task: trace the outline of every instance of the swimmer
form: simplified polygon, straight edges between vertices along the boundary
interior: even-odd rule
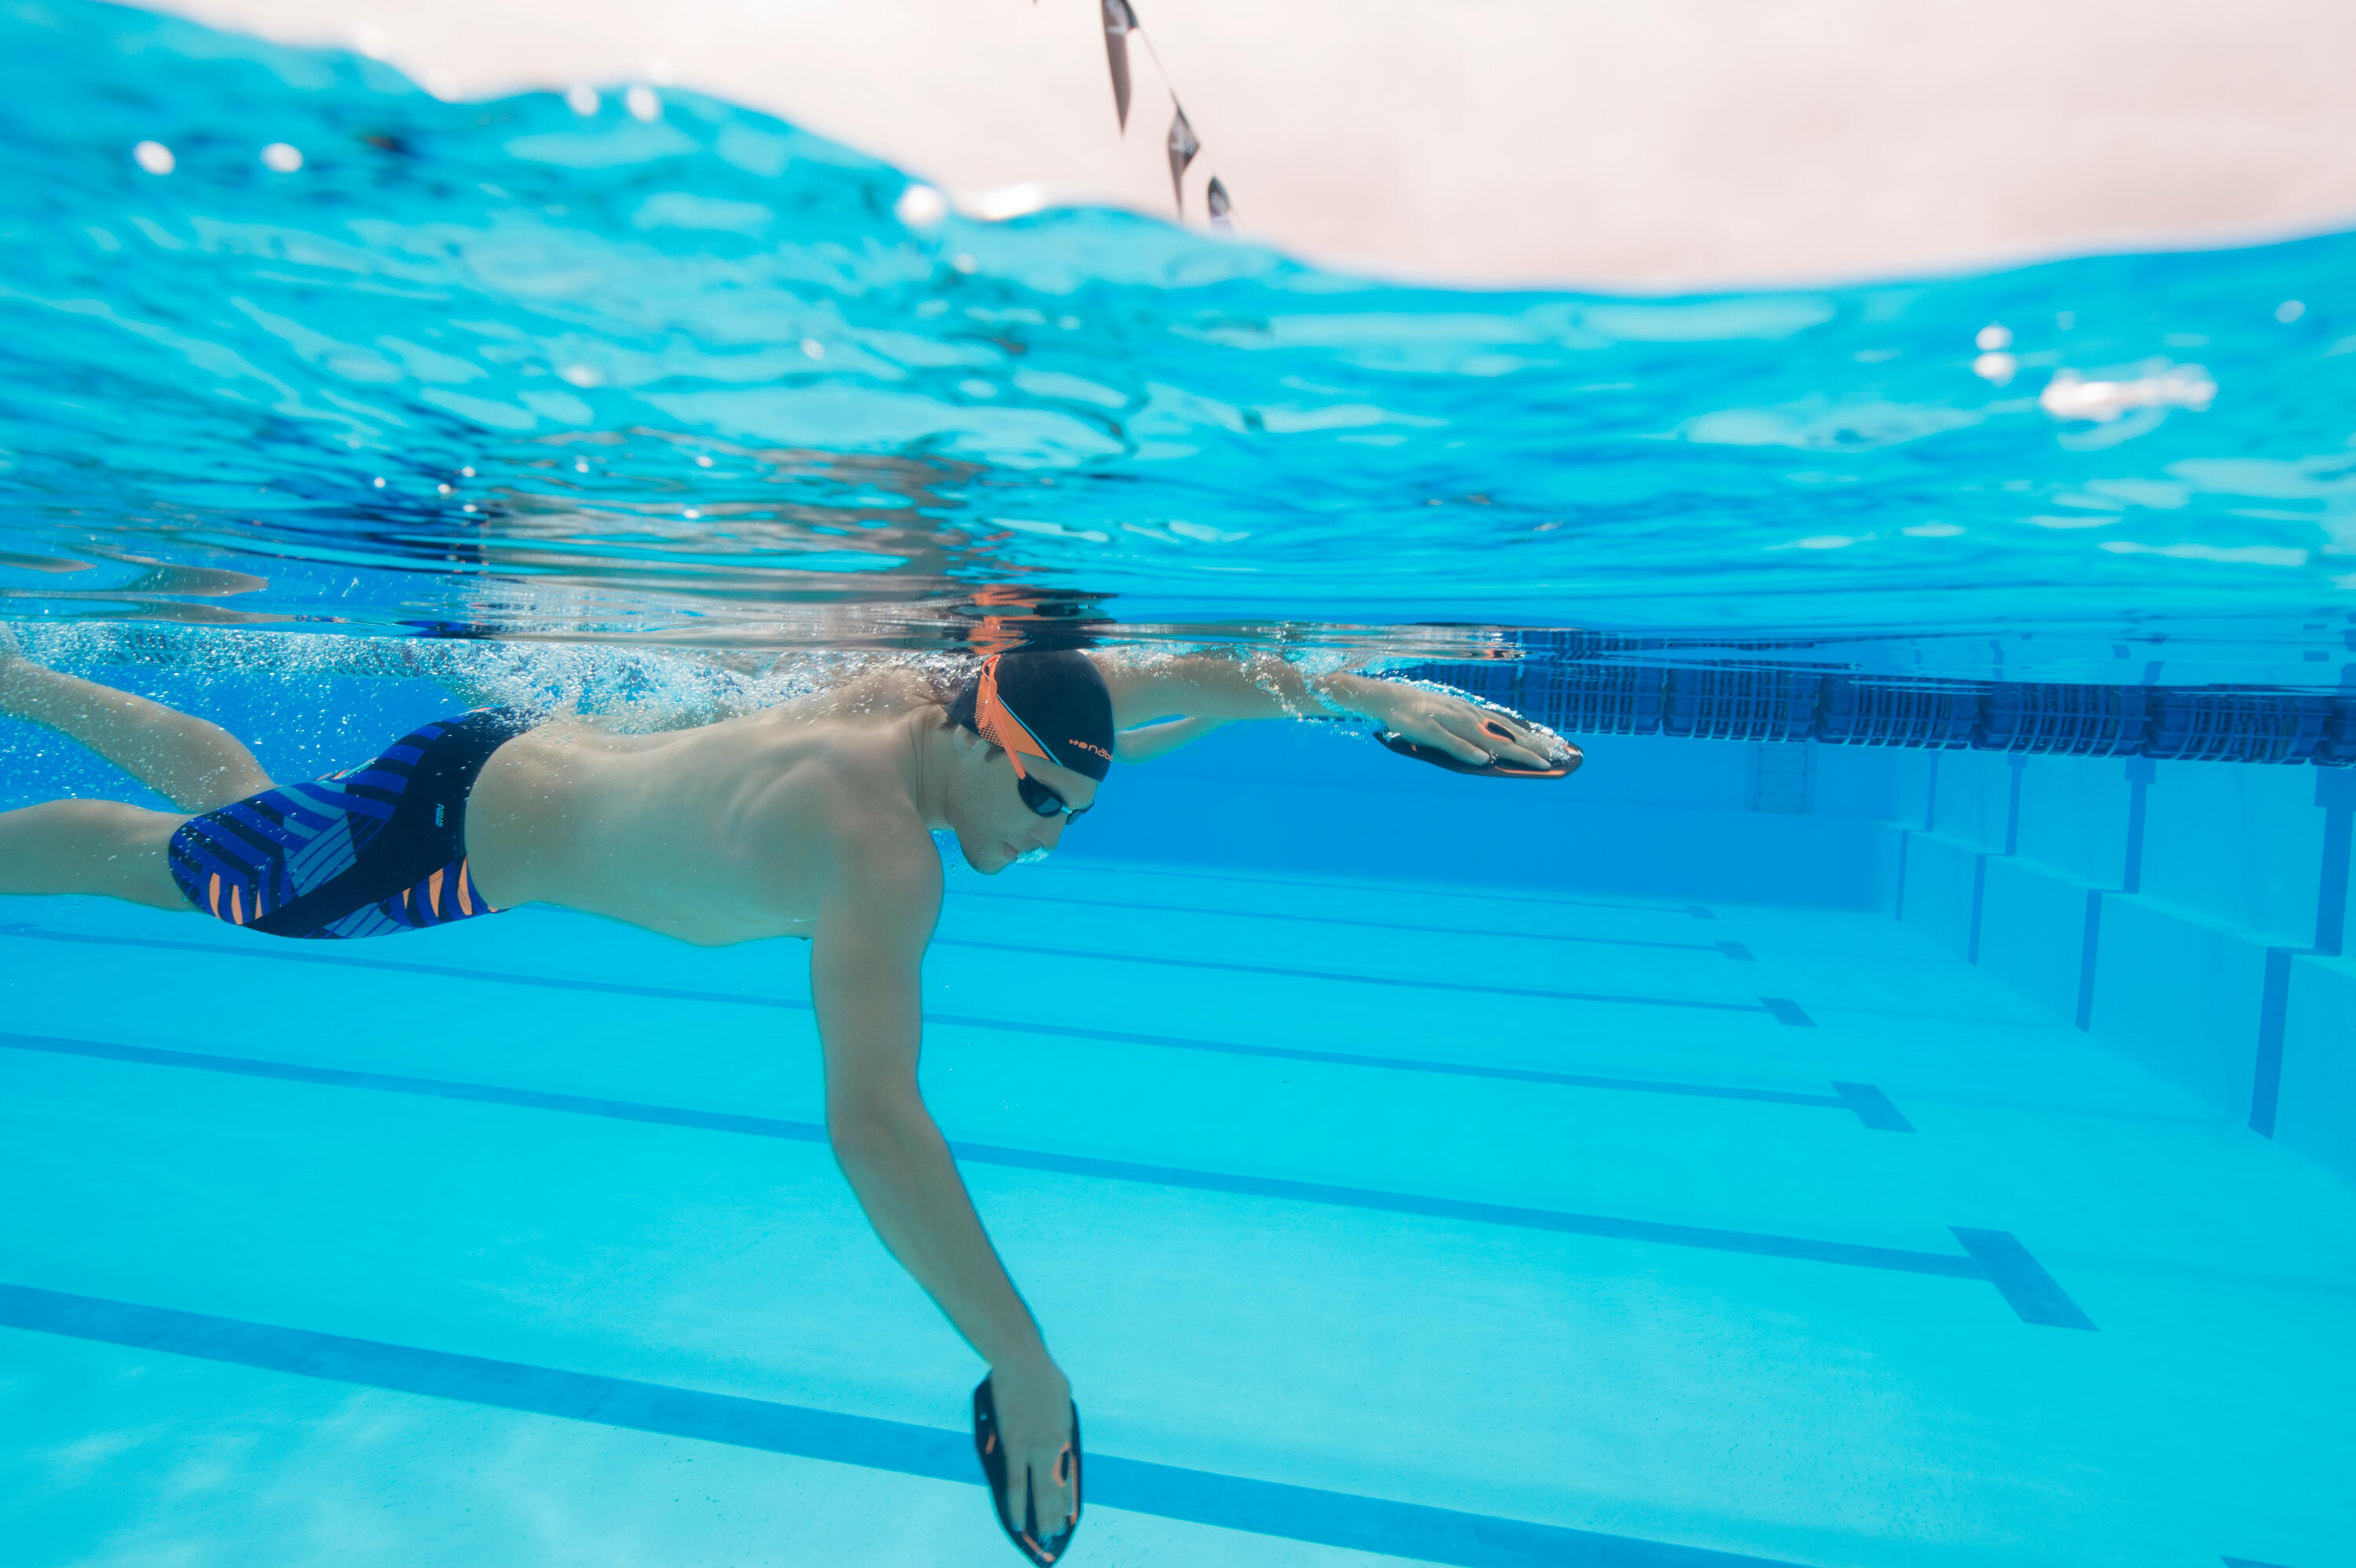
[[[945,874],[931,832],[952,832],[968,864],[986,875],[1046,854],[1096,805],[1113,761],[1142,762],[1232,720],[1354,713],[1466,769],[1558,775],[1577,756],[1548,733],[1444,690],[1345,672],[1312,677],[1279,657],[1128,659],[1107,652],[1012,650],[964,664],[955,677],[892,666],[822,693],[715,723],[644,735],[490,708],[420,725],[372,760],[317,780],[280,784],[229,731],[200,719],[25,660],[0,629],[0,712],[54,729],[98,752],[176,804],[172,812],[102,800],[59,800],[0,814],[0,894],[102,894],[293,938],[352,938],[440,925],[537,901],[604,915],[701,945],[788,936],[809,939],[810,987],[824,1064],[826,1128],[838,1162],[880,1238],[990,1367],[975,1418],[1001,1520],[1034,1562],[1054,1563],[1078,1520],[1080,1476],[1072,1391],[986,1235],[918,1089],[921,961],[940,913]]]

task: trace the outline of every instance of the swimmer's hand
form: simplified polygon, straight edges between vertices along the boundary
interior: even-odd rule
[[[1062,1534],[1075,1512],[1076,1499],[1068,1456],[1072,1435],[1072,1398],[1069,1381],[1053,1361],[1043,1354],[992,1368],[990,1379],[999,1434],[1007,1449],[1007,1515],[1019,1530],[1033,1516],[1044,1536]]]
[[[1326,677],[1317,684],[1333,700],[1375,720],[1379,726],[1408,740],[1435,748],[1475,767],[1499,762],[1540,770],[1558,767],[1561,761],[1550,739],[1518,720],[1460,698],[1413,685],[1344,673]]]

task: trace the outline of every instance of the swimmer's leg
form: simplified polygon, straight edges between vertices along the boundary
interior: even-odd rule
[[[43,667],[17,656],[0,635],[0,712],[59,731],[113,763],[189,813],[206,812],[271,788],[273,784],[245,745],[219,726],[142,698]]]
[[[187,818],[176,813],[155,811],[115,801],[59,800],[0,814],[0,894],[99,894],[173,911],[192,911],[170,871],[167,850],[171,837]]]

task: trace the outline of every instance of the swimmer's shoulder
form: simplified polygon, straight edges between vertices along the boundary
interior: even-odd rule
[[[950,693],[925,667],[913,664],[886,664],[864,672],[820,695],[831,700],[830,706],[836,712],[899,716],[922,707],[945,705]]]
[[[938,915],[946,887],[941,859],[925,821],[895,770],[864,767],[856,750],[846,748],[845,754],[828,759],[806,782],[794,817],[803,847],[802,863],[812,875],[820,910],[857,919],[861,924],[929,933]]]
[[[739,810],[744,827],[769,843],[790,840],[834,854],[876,846],[895,846],[912,859],[919,849],[937,862],[925,821],[911,794],[905,765],[905,742],[896,726],[870,715],[824,717],[769,733],[744,735],[742,754],[727,756],[722,765],[743,780]]]

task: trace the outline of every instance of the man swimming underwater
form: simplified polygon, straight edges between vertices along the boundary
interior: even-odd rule
[[[492,708],[422,726],[373,761],[311,783],[274,784],[241,741],[210,722],[27,662],[0,635],[0,711],[69,734],[175,802],[173,813],[101,800],[59,800],[0,814],[0,894],[103,894],[292,937],[356,937],[435,925],[539,901],[606,916],[702,945],[790,935],[810,940],[810,989],[822,1043],[828,1135],[840,1165],[881,1239],[987,1363],[992,1449],[1005,1468],[1001,1520],[1042,1563],[1059,1554],[1079,1507],[1071,1391],[983,1230],[918,1089],[921,961],[940,913],[945,873],[930,832],[952,831],[968,863],[985,874],[1052,849],[1096,800],[1113,760],[1141,761],[1226,720],[1352,712],[1375,720],[1394,744],[1471,769],[1560,774],[1577,755],[1551,736],[1445,692],[1349,673],[1311,678],[1280,658],[1177,657],[1131,662],[1108,654],[1012,650],[975,662],[953,689],[917,668],[891,667],[812,697],[701,727],[642,735]]]

